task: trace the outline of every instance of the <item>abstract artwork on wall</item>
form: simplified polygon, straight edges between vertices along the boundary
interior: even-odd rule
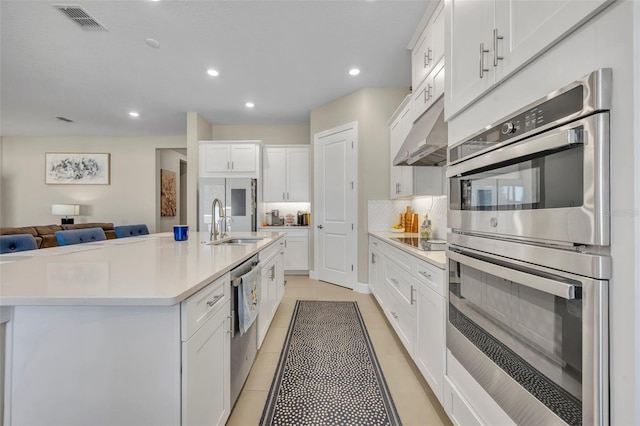
[[[110,184],[110,153],[45,153],[45,184],[97,184],[106,185]]]
[[[172,217],[176,216],[177,206],[176,174],[175,172],[167,170],[161,169],[161,217]]]

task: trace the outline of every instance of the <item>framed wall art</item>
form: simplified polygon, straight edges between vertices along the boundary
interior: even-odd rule
[[[175,217],[177,209],[177,198],[176,173],[172,171],[161,169],[161,217]]]
[[[110,153],[45,153],[45,184],[79,184],[110,185]]]

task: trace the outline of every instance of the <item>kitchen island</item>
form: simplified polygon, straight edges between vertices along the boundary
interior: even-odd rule
[[[0,305],[10,310],[6,337],[5,424],[128,425],[198,424],[207,419],[207,424],[224,424],[229,414],[229,296],[230,292],[229,271],[256,254],[281,241],[282,233],[232,233],[234,237],[263,237],[260,241],[245,245],[208,245],[209,234],[192,232],[188,241],[174,242],[172,233],[158,234],[26,252],[0,257]]]

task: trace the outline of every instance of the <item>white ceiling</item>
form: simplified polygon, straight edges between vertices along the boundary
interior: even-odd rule
[[[129,135],[177,135],[186,133],[186,111],[196,111],[213,124],[295,124],[308,122],[310,110],[362,87],[400,87],[410,85],[410,53],[406,48],[426,9],[428,1],[352,1],[338,0],[282,1],[148,0],[126,1],[57,1],[1,0],[0,5],[0,57],[1,135]],[[52,4],[78,4],[109,30],[104,32],[85,31],[55,8]],[[219,70],[220,76],[212,79],[205,72],[209,66]],[[156,49],[145,44],[146,37],[156,39],[161,46]],[[347,75],[352,66],[363,71],[356,78]],[[129,110],[140,111],[140,117],[132,120],[128,115]],[[74,123],[58,121],[56,115],[73,119]],[[249,111],[244,105],[248,101],[255,102],[255,108]]]

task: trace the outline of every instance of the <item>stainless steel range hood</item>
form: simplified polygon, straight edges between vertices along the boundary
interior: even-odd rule
[[[394,160],[393,164],[397,166],[441,166],[446,164],[447,156],[446,147],[447,149],[448,131],[447,125],[444,119],[444,96],[441,96],[428,110],[413,123],[413,125]]]

